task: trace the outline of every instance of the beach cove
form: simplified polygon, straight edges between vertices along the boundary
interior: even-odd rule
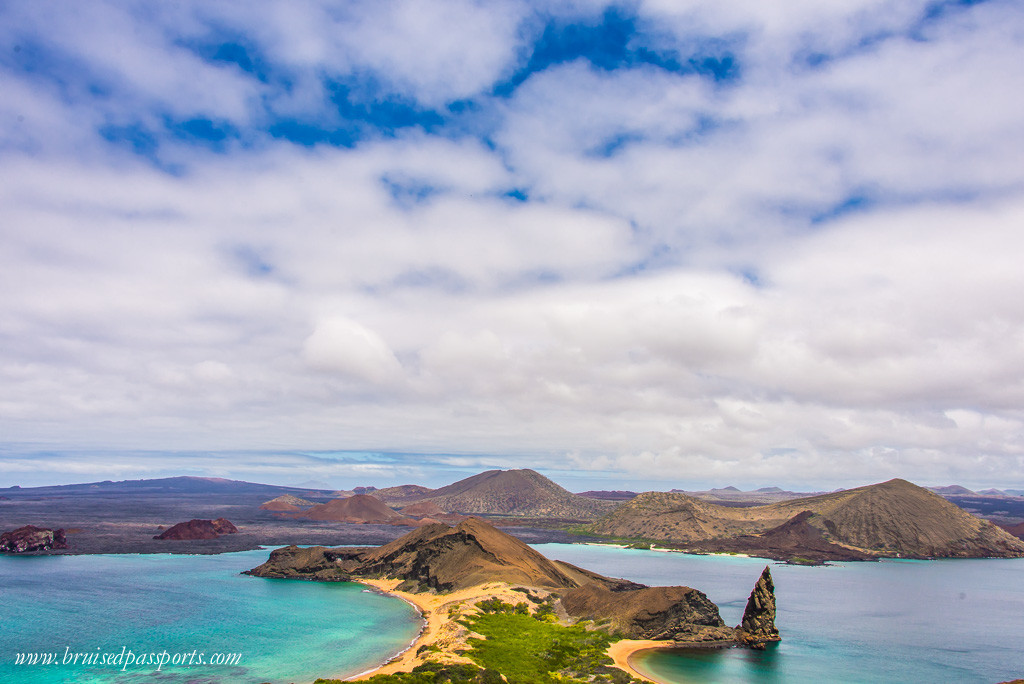
[[[263,579],[238,574],[266,560],[269,549],[212,556],[125,555],[98,556],[0,557],[0,597],[9,610],[0,632],[5,651],[0,662],[0,679],[35,684],[45,682],[152,682],[153,669],[71,668],[14,665],[17,651],[75,651],[166,648],[244,653],[239,665],[161,669],[162,683],[201,676],[214,683],[309,682],[318,677],[341,678],[407,670],[432,654],[419,648],[434,645],[443,653],[454,637],[449,607],[472,598],[473,590],[450,595],[408,594],[395,591],[396,581],[370,580],[364,584]],[[818,682],[824,677],[836,682],[1005,681],[1021,675],[1018,646],[1024,635],[1018,608],[1024,601],[1024,560],[951,560],[837,564],[829,567],[773,566],[783,641],[761,652],[737,649],[678,651],[642,649],[653,644],[619,642],[620,657],[652,680],[664,682]],[[541,544],[534,547],[546,555],[600,572],[651,584],[687,584],[706,592],[719,606],[726,624],[737,624],[753,581],[766,561],[754,558],[691,555],[587,545]]]

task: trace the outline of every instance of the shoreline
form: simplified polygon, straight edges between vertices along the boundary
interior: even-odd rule
[[[640,672],[632,663],[632,658],[638,653],[649,650],[658,650],[672,647],[675,642],[660,640],[634,640],[624,639],[611,644],[606,652],[612,659],[615,666],[624,671],[631,676],[645,682],[656,684],[662,683]]]
[[[431,660],[453,663],[473,663],[470,659],[455,653],[456,649],[464,648],[469,631],[456,621],[458,617],[466,612],[470,605],[482,599],[496,597],[506,602],[513,602],[522,599],[522,593],[513,591],[510,585],[491,583],[446,594],[417,594],[396,590],[401,580],[361,579],[355,581],[378,593],[403,600],[417,610],[423,622],[419,635],[401,651],[377,666],[359,673],[341,676],[344,682],[364,681],[376,675],[411,671],[416,666]],[[639,680],[653,684],[665,684],[642,673],[631,664],[630,659],[639,652],[680,646],[676,642],[665,640],[640,640],[622,639],[610,645],[606,653],[612,660],[614,666]]]
[[[374,581],[356,581],[352,582],[365,586],[366,590],[383,596],[387,596],[399,599],[413,607],[421,621],[421,626],[416,636],[400,651],[390,657],[381,664],[354,675],[347,676],[343,681],[359,681],[375,674],[381,674],[380,670],[388,665],[401,660],[422,640],[428,627],[428,620],[423,607],[403,594],[405,592],[389,591],[370,583]]]
[[[455,619],[468,611],[468,605],[486,598],[496,597],[505,602],[513,603],[522,600],[522,593],[513,591],[510,585],[491,583],[445,594],[428,593],[416,594],[398,590],[401,580],[374,579],[359,579],[354,581],[380,594],[398,598],[413,606],[419,612],[423,624],[417,637],[403,650],[379,665],[361,673],[344,675],[340,678],[346,681],[363,681],[375,675],[410,671],[415,667],[430,660],[448,663],[473,663],[469,659],[454,652],[465,647],[465,641],[470,632]]]

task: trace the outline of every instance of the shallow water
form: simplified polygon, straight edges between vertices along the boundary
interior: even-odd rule
[[[749,683],[896,682],[1000,682],[1024,676],[1024,560],[981,559],[977,560],[909,561],[896,560],[873,563],[843,563],[825,567],[807,567],[770,563],[775,584],[778,607],[777,624],[784,641],[762,652],[738,649],[673,652],[649,651],[633,660],[638,669],[663,682]],[[619,576],[649,584],[682,584],[700,589],[720,606],[723,619],[731,626],[739,623],[748,595],[767,560],[727,556],[700,556],[595,546],[547,544],[536,546],[542,553],[608,575]]]
[[[422,624],[415,610],[401,600],[366,591],[358,584],[263,579],[238,574],[267,560],[268,550],[205,556],[157,555],[119,555],[0,557],[0,646],[0,681],[27,684],[65,682],[112,683],[209,684],[279,682],[309,682],[319,676],[353,675],[376,665],[407,646]],[[208,661],[215,654],[242,653],[238,665],[177,665],[124,667],[123,660],[114,666],[60,664],[66,653],[121,654],[123,649],[141,653],[203,653]],[[16,665],[16,654],[27,652],[55,652],[57,665]]]
[[[260,579],[238,574],[266,560],[267,550],[208,556],[147,555],[0,557],[0,681],[32,684],[57,682],[195,684],[308,682],[319,676],[341,676],[367,670],[406,646],[421,626],[414,609],[399,600],[364,591],[360,585]],[[1024,675],[1024,560],[968,560],[960,561],[892,561],[811,567],[771,564],[779,604],[778,625],[784,641],[764,652],[735,649],[678,653],[652,652],[637,659],[636,666],[663,682],[987,682],[992,684]],[[543,544],[535,547],[546,555],[605,574],[652,584],[682,584],[699,588],[717,603],[727,624],[738,624],[749,593],[766,561],[732,556],[699,556],[583,545]],[[19,652],[90,653],[119,653],[123,647],[137,653],[161,652],[242,653],[239,665],[139,667],[15,665]]]

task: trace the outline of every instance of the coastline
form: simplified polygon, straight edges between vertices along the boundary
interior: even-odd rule
[[[400,580],[361,579],[356,582],[382,594],[400,599],[415,607],[424,623],[418,635],[407,647],[378,666],[354,675],[346,675],[344,681],[364,681],[375,675],[410,671],[415,667],[430,660],[452,663],[473,663],[469,659],[454,652],[465,648],[470,632],[458,622],[457,618],[471,610],[470,604],[480,600],[493,597],[511,603],[522,600],[522,593],[513,590],[509,584],[492,583],[447,594],[418,594],[397,590]],[[629,660],[636,654],[643,651],[679,646],[675,642],[666,640],[639,640],[623,639],[611,644],[607,652],[615,667],[640,680],[654,684],[664,684],[638,671]]]
[[[673,646],[675,642],[662,640],[634,640],[624,639],[611,644],[606,653],[612,658],[614,665],[631,676],[645,682],[656,684],[663,684],[638,671],[630,661],[638,653],[649,650],[656,650]]]
[[[375,675],[409,671],[429,659],[446,663],[472,663],[469,659],[454,652],[464,647],[470,632],[455,620],[469,609],[467,605],[486,598],[496,597],[503,601],[512,603],[522,600],[523,594],[512,590],[510,585],[491,583],[446,594],[423,593],[418,594],[397,590],[401,580],[373,579],[360,579],[355,581],[379,593],[404,600],[419,611],[423,624],[417,637],[402,651],[376,667],[355,675],[345,675],[344,681],[363,681]]]

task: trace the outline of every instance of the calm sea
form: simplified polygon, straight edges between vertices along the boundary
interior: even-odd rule
[[[844,563],[826,567],[807,567],[771,564],[778,605],[777,623],[784,641],[762,652],[736,649],[680,652],[652,652],[634,662],[640,670],[663,682],[818,684],[829,682],[975,682],[992,684],[1024,676],[1024,560],[886,561],[875,563]],[[730,625],[739,624],[748,595],[767,560],[725,556],[699,556],[594,546],[548,544],[535,547],[546,555],[608,575],[619,576],[649,584],[682,584],[700,589],[720,606],[722,618]]]
[[[0,681],[25,684],[69,682],[103,684],[258,684],[262,682],[310,682],[317,677],[354,674],[375,666],[410,643],[420,629],[419,614],[401,600],[363,591],[362,585],[263,579],[238,574],[267,560],[267,550],[207,556],[155,555],[94,555],[88,556],[0,557]],[[18,652],[53,652],[59,663],[69,653],[120,654],[124,648],[137,654],[154,652],[220,654],[242,653],[238,665],[167,666],[130,666],[16,665]]]
[[[241,684],[308,682],[319,676],[340,676],[368,669],[406,646],[420,628],[416,613],[402,601],[363,591],[360,585],[259,579],[238,574],[266,560],[267,550],[210,556],[147,555],[0,557],[0,683]],[[979,682],[992,684],[1024,675],[1024,560],[971,560],[957,561],[854,563],[812,568],[772,564],[779,606],[778,625],[785,640],[766,651],[727,650],[683,653],[657,652],[636,663],[653,676],[665,682]],[[766,560],[723,556],[693,556],[595,546],[546,544],[535,547],[543,553],[605,574],[653,584],[684,584],[701,589],[718,605],[727,624],[738,624],[748,595]],[[120,653],[123,647],[138,653],[242,653],[239,665],[139,667],[15,665],[18,652],[79,653]]]

